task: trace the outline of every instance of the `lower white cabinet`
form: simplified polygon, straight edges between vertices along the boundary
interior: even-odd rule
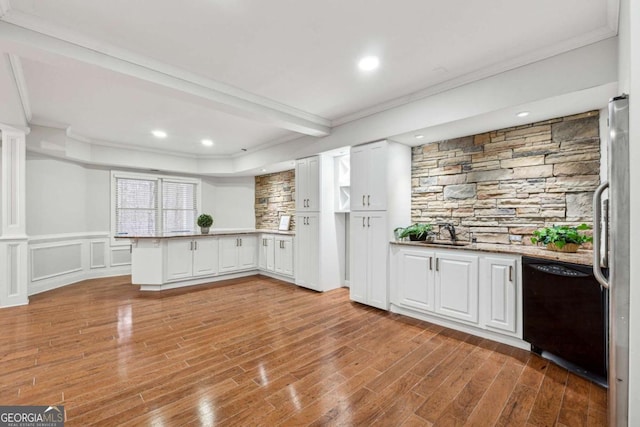
[[[478,255],[462,254],[455,251],[449,252],[435,252],[435,277],[434,281],[435,291],[435,312],[444,316],[473,323],[478,323],[479,319],[478,294]]]
[[[165,281],[171,281],[194,277],[213,275],[217,274],[218,243],[218,239],[214,238],[199,238],[195,239],[175,238],[165,240],[166,247],[165,256]]]
[[[388,260],[388,232],[385,212],[352,212],[350,227],[350,298],[355,301],[382,309],[387,310],[389,302],[387,280],[388,270],[387,266]]]
[[[295,282],[297,285],[319,291],[323,291],[319,282],[319,266],[320,262],[319,249],[319,213],[302,213],[296,215],[296,240],[295,273],[296,271]]]
[[[487,328],[517,336],[522,322],[517,320],[522,311],[517,308],[522,306],[518,270],[518,258],[511,256],[492,255],[481,258],[480,273],[481,294],[486,298],[486,303],[482,305],[485,311],[483,314],[484,324]]]
[[[243,235],[241,236],[227,236],[219,238],[219,273],[226,273],[256,268],[258,264],[257,261],[257,236]]]
[[[519,255],[498,254],[456,249],[443,249],[431,247],[419,247],[408,245],[392,245],[390,291],[392,311],[436,322],[442,319],[444,325],[455,328],[457,323],[461,330],[492,338],[508,336],[516,339],[505,338],[507,343],[522,347],[526,344],[522,340],[522,308],[521,281],[519,274],[521,263]]]
[[[259,258],[258,265],[260,269],[266,272],[271,272],[290,277],[294,276],[294,263],[293,240],[292,236],[273,235],[269,234],[264,234],[260,236],[259,247]]]

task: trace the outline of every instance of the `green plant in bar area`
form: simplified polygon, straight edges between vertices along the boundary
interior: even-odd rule
[[[533,232],[534,237],[531,238],[531,242],[535,244],[554,245],[558,248],[561,249],[568,244],[581,245],[588,242],[592,242],[592,237],[579,232],[592,228],[588,225],[584,223],[576,227],[566,226],[567,225],[559,226],[555,225],[539,229]]]
[[[213,218],[211,215],[207,214],[201,214],[197,219],[197,225],[202,228],[210,228],[213,223]]]
[[[412,240],[425,240],[428,236],[433,235],[432,230],[432,224],[422,224],[416,223],[405,228],[399,227],[394,230],[397,237],[401,239],[408,237]]]

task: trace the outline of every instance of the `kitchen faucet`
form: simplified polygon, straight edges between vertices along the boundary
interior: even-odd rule
[[[442,227],[447,230],[449,231],[451,238],[452,241],[456,241],[457,239],[455,227],[453,224],[449,223],[445,223]]]

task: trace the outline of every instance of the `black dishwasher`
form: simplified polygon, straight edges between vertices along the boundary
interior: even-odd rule
[[[587,266],[528,257],[523,257],[523,312],[524,340],[532,344],[532,351],[584,377],[604,386],[607,382],[608,308],[608,294],[594,278],[591,267]]]

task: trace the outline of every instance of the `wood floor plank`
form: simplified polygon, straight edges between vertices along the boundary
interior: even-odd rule
[[[346,288],[318,294],[262,275],[155,293],[140,292],[127,276],[91,280],[32,296],[29,305],[0,310],[3,344],[0,350],[0,400],[4,405],[64,404],[68,426],[102,425],[125,426],[158,425],[244,425],[268,426],[327,425],[427,426],[498,425],[606,426],[607,390],[585,381],[531,353],[454,330],[351,302]]]

